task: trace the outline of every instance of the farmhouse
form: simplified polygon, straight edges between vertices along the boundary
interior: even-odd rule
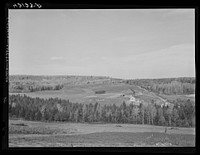
[[[131,96],[130,95],[130,100],[131,102],[135,102],[136,101],[135,97]]]
[[[161,108],[166,107],[174,106],[173,105],[173,104],[166,101],[165,103],[161,104]]]
[[[165,106],[168,107],[173,107],[175,105],[169,102],[165,102]]]
[[[127,103],[132,104],[136,106],[138,106],[142,103],[141,102],[140,100],[135,98],[136,97],[130,96],[129,101],[129,102]]]

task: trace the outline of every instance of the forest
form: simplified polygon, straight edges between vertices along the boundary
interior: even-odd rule
[[[12,84],[10,84],[9,88],[9,92],[14,93],[18,93],[33,92],[37,91],[52,90],[59,90],[63,88],[63,84],[48,84],[40,83],[32,82],[28,83],[18,82],[12,82]]]
[[[84,84],[97,83],[101,83],[110,82],[111,79],[109,77],[97,76],[53,76],[42,76],[24,75],[10,75],[9,78],[9,92],[12,93],[23,93],[40,91],[51,90],[58,90],[62,89],[65,85],[77,85]],[[117,79],[115,80],[111,80],[114,81],[120,81]]]
[[[195,92],[195,78],[191,77],[183,77],[179,78],[172,78],[154,79],[146,79],[126,80],[126,83],[130,84],[134,84],[153,92],[160,94],[173,95],[185,95],[194,94]]]
[[[32,98],[25,95],[16,95],[9,95],[9,118],[21,118],[26,120],[39,121],[57,121],[91,123],[95,122],[112,123],[121,123],[142,124],[157,125],[164,126],[187,127],[195,127],[195,105],[191,100],[181,101],[181,105],[178,101],[171,106],[166,106],[162,107],[156,104],[153,99],[150,104],[140,104],[140,106],[136,106],[132,104],[126,106],[125,102],[118,106],[114,104],[110,105],[100,105],[99,103],[91,104],[73,103],[67,100],[56,98],[42,99],[44,98]]]

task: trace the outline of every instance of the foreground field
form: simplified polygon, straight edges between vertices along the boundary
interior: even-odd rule
[[[173,129],[168,127],[167,133],[165,133],[165,127],[157,126],[142,125],[124,124],[99,124],[77,123],[49,123],[28,121],[18,120],[9,120],[9,147],[119,147],[149,147],[147,146],[161,147],[165,146],[170,147],[176,146],[180,147],[189,146],[195,146],[195,128],[175,128]]]

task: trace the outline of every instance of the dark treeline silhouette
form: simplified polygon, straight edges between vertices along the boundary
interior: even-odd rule
[[[131,84],[138,85],[142,87],[143,88],[147,89],[148,91],[152,91],[156,93],[170,95],[183,95],[194,94],[195,92],[195,78],[191,77],[183,77],[181,78],[173,78],[155,79],[146,79],[130,80],[126,80],[126,83]]]
[[[49,121],[55,121],[78,122],[93,122],[116,123],[146,124],[153,125],[170,126],[193,127],[195,126],[195,111],[194,104],[189,100],[185,101],[185,103],[177,103],[172,106],[160,106],[155,104],[153,100],[151,104],[140,104],[140,106],[136,106],[132,104],[126,105],[124,101],[121,105],[117,106],[115,104],[111,105],[105,105],[101,106],[99,103],[91,104],[73,103],[68,100],[65,100],[57,98],[41,99],[43,98],[32,98],[25,95],[9,95],[9,117],[22,118],[26,120]]]

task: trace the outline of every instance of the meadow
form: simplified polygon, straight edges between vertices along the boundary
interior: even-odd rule
[[[12,94],[16,94],[27,95],[27,96],[35,98],[36,97],[48,99],[49,98],[58,98],[68,100],[74,103],[85,103],[85,104],[98,102],[102,105],[106,104],[106,105],[110,104],[114,104],[118,105],[122,104],[123,101],[128,101],[129,99],[128,95],[132,95],[131,89],[139,93],[140,91],[140,95],[137,95],[136,98],[143,100],[146,102],[151,102],[152,99],[160,99],[147,92],[146,92],[142,89],[134,85],[131,85],[123,83],[110,83],[109,85],[107,84],[93,84],[87,85],[89,84],[75,85],[68,85],[64,86],[61,90],[48,90],[32,92],[20,93],[9,93]],[[107,92],[104,94],[95,94],[95,90],[96,92],[98,90],[103,90]],[[125,95],[125,96],[122,95],[126,94]]]
[[[126,124],[116,124],[94,123],[72,123],[50,122],[52,123],[44,122],[29,121],[19,120],[9,120],[9,147],[118,147],[158,147],[191,147],[195,146],[195,128],[167,128],[167,133],[165,133],[165,127],[161,126],[144,125]]]

